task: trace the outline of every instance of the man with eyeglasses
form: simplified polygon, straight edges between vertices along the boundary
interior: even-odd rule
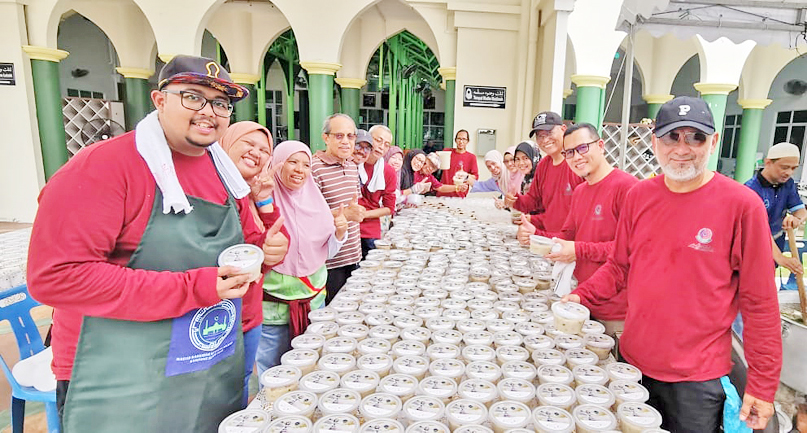
[[[361,259],[360,232],[359,224],[364,218],[365,208],[358,203],[361,193],[357,165],[352,159],[355,149],[357,137],[357,129],[351,117],[340,112],[327,117],[323,125],[322,139],[327,149],[318,151],[313,155],[311,170],[312,176],[335,216],[342,206],[345,206],[344,213],[348,221],[348,237],[336,256],[326,261],[328,272],[326,283],[326,305],[330,302],[344,284]]]
[[[779,310],[773,278],[771,243],[764,206],[751,190],[733,180],[707,169],[710,154],[715,151],[719,138],[710,109],[702,98],[678,97],[664,104],[658,113],[652,139],[655,154],[664,174],[641,182],[628,191],[618,223],[614,249],[605,265],[563,300],[592,305],[612,299],[625,283],[628,305],[624,333],[620,342],[620,355],[643,372],[642,384],[650,391],[649,403],[662,413],[662,428],[677,432],[711,433],[720,431],[727,392],[733,392],[721,379],[732,370],[730,325],[740,310],[745,321],[744,346],[748,369],[748,378],[739,417],[754,429],[763,429],[774,412],[772,404],[779,382],[782,358],[782,347]]]
[[[452,197],[466,197],[468,193],[470,183],[468,182],[468,178],[478,179],[479,174],[477,156],[466,149],[469,142],[469,135],[468,131],[464,129],[460,129],[455,136],[455,147],[442,150],[451,152],[449,168],[443,171],[441,181],[442,185],[454,185],[456,190],[449,192],[437,192],[437,196]]]
[[[613,249],[617,224],[626,193],[638,182],[637,178],[609,164],[604,154],[604,143],[595,127],[587,122],[570,126],[564,134],[562,155],[573,172],[586,181],[574,190],[570,212],[560,232],[550,232],[538,229],[530,223],[529,218],[524,214],[517,236],[522,245],[528,245],[531,234],[553,237],[562,248],[547,255],[547,259],[568,263],[575,262],[574,275],[580,283],[584,282],[600,267],[604,264]],[[624,291],[620,291],[615,297],[605,302],[591,304],[592,315],[606,326],[606,333],[617,337],[622,334],[627,304]]]
[[[269,191],[261,190],[255,198],[233,162],[217,142],[229,125],[233,102],[248,96],[246,89],[230,80],[228,72],[211,59],[176,55],[160,72],[157,89],[150,94],[156,110],[137,124],[136,130],[84,149],[57,172],[42,190],[31,240],[28,279],[31,295],[54,308],[52,336],[53,359],[52,367],[58,381],[56,394],[65,432],[105,431],[128,432],[163,431],[214,431],[223,418],[242,407],[246,349],[242,331],[261,326],[261,283],[249,285],[255,278],[236,267],[218,265],[219,255],[229,247],[246,243],[263,247],[263,273],[284,258],[289,240],[279,231],[283,220],[269,203]],[[269,230],[259,229],[251,211],[250,199],[256,199],[261,220]]]
[[[397,183],[395,170],[384,160],[384,155],[391,145],[392,139],[392,131],[384,125],[375,125],[369,129],[369,133],[362,131],[368,138],[371,143],[370,151],[364,161],[358,166],[361,195],[359,202],[365,209],[364,218],[360,224],[362,259],[366,256],[368,251],[375,248],[375,241],[381,237],[381,218],[394,213],[396,198],[395,192]]]
[[[549,111],[540,113],[534,118],[530,137],[534,136],[538,147],[546,156],[539,161],[532,181],[526,194],[506,194],[504,201],[505,206],[531,215],[531,222],[536,228],[552,232],[560,231],[570,211],[573,191],[584,180],[571,170],[561,153],[563,149],[563,137],[566,127],[557,113]]]

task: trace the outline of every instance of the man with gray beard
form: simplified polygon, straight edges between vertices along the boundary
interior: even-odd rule
[[[643,372],[642,384],[651,392],[648,402],[663,415],[662,428],[675,432],[710,433],[720,431],[727,392],[733,392],[723,379],[732,369],[730,327],[739,310],[745,322],[744,338],[748,377],[739,418],[755,429],[763,429],[773,414],[773,399],[778,386],[782,352],[779,313],[771,263],[772,253],[766,212],[758,196],[738,182],[707,169],[708,160],[719,142],[711,111],[701,98],[679,97],[664,104],[658,114],[652,138],[655,153],[664,174],[639,183],[628,192],[618,221],[614,249],[605,264],[562,301],[594,305],[614,297],[624,281],[628,304],[624,332],[620,342],[620,355]]]

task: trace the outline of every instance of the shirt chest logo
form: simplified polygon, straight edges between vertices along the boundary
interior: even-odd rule
[[[702,228],[696,233],[695,238],[698,243],[693,243],[687,246],[693,249],[706,252],[713,252],[714,248],[710,245],[713,240],[713,231],[709,228]]]
[[[604,218],[602,215],[602,204],[598,204],[594,206],[592,218],[591,219],[595,221],[603,220]]]
[[[770,200],[766,198],[766,199],[763,200],[765,208],[768,209],[770,209]]]
[[[567,197],[568,196],[572,195],[573,191],[571,186],[568,182],[564,193]]]

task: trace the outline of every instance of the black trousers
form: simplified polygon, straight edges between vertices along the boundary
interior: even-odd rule
[[[326,289],[327,291],[325,304],[328,305],[344,285],[347,279],[351,275],[352,271],[356,269],[357,265],[353,264],[337,268],[329,269],[327,271]]]
[[[648,403],[660,412],[663,419],[662,428],[674,433],[719,433],[722,427],[723,407],[726,396],[719,378],[702,382],[681,382],[673,383],[659,381],[643,375],[642,384],[649,390],[650,396]]]
[[[63,431],[62,422],[63,424],[64,409],[67,393],[70,381],[59,380],[57,381],[56,394],[56,406],[60,422],[60,431]]]
[[[375,245],[375,241],[378,239],[368,238],[361,238],[362,259],[364,260],[366,257],[367,253],[371,250],[376,248]]]

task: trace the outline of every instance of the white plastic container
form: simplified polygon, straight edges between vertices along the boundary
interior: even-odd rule
[[[320,419],[314,424],[313,433],[358,433],[360,428],[360,422],[354,415],[346,415],[336,414],[325,416]]]
[[[485,324],[483,321],[474,319],[464,319],[456,322],[456,329],[461,332],[467,335],[469,333],[483,331],[485,330]],[[492,339],[492,333],[491,336]]]
[[[268,369],[261,375],[260,380],[262,387],[260,392],[261,400],[263,403],[263,409],[269,411],[272,405],[279,397],[288,392],[294,391],[298,389],[298,383],[302,375],[300,369],[290,366],[280,365]]]
[[[514,330],[521,335],[526,338],[526,337],[542,335],[544,334],[544,328],[540,324],[532,322],[517,323]]]
[[[508,346],[518,346],[522,344],[523,340],[523,336],[515,331],[503,331],[494,333],[493,338],[494,345],[497,349]]]
[[[374,338],[381,338],[386,340],[393,344],[398,341],[400,334],[400,330],[393,325],[382,325],[378,326],[375,326],[370,329],[368,336]]]
[[[459,384],[458,391],[460,398],[473,400],[485,405],[488,406],[498,397],[498,391],[495,385],[488,381],[477,379],[468,379]]]
[[[412,424],[423,421],[438,421],[443,418],[445,410],[445,404],[438,398],[422,395],[418,395],[409,399],[403,404],[402,416]]]
[[[558,365],[543,365],[537,368],[537,376],[540,384],[553,383],[569,385],[574,381],[574,376],[572,372],[564,366]]]
[[[386,354],[372,354],[361,356],[357,361],[357,368],[374,372],[378,374],[380,379],[388,375],[393,365],[393,361],[392,357]]]
[[[355,370],[345,374],[341,378],[340,384],[341,388],[356,391],[364,398],[371,394],[378,386],[380,379],[379,375],[374,372],[366,370]]]
[[[356,311],[345,311],[347,312],[342,312],[337,315],[336,323],[340,326],[344,326],[358,324],[362,324],[364,321],[365,315]]]
[[[617,421],[615,416],[607,409],[594,405],[580,405],[575,407],[572,412],[577,428],[577,433],[593,433],[609,431],[617,428]]]
[[[317,363],[319,369],[325,371],[331,371],[340,375],[340,376],[355,369],[356,361],[355,357],[351,354],[339,353],[330,353],[322,356]]]
[[[625,402],[638,403],[645,403],[649,398],[649,391],[643,386],[636,382],[629,380],[617,380],[610,383],[608,387],[613,393],[616,399],[615,404],[618,406]]]
[[[219,254],[218,259],[219,266],[230,266],[240,269],[239,274],[249,274],[251,282],[257,280],[261,275],[261,266],[264,260],[264,252],[260,247],[249,244],[238,244],[227,248]]]
[[[283,395],[276,400],[272,408],[274,417],[278,418],[294,416],[301,416],[306,418],[310,418],[317,407],[318,402],[318,398],[316,394],[308,391],[294,391]]]
[[[555,347],[554,339],[551,338],[545,335],[534,335],[530,336],[526,336],[523,341],[524,347],[528,349],[531,353],[537,350],[552,349]]]
[[[589,350],[597,354],[600,360],[606,360],[615,346],[615,341],[611,336],[603,334],[586,334],[584,338],[585,347]]]
[[[422,327],[416,327],[402,330],[400,336],[401,340],[408,341],[416,341],[424,344],[428,344],[431,337],[432,331],[426,328]]]
[[[493,433],[493,430],[487,427],[481,425],[475,424],[469,425],[463,425],[457,429],[453,429],[453,433]]]
[[[580,304],[571,302],[557,302],[552,305],[551,309],[554,315],[554,325],[557,330],[569,334],[577,334],[581,333],[584,322],[590,318],[590,313],[587,307]]]
[[[489,346],[483,345],[470,345],[462,348],[462,357],[466,362],[470,363],[478,361],[485,361],[492,362],[496,360],[496,351]]]
[[[408,329],[421,327],[423,324],[423,319],[413,315],[403,315],[395,318],[393,322],[393,325],[401,329]]]
[[[270,423],[266,429],[259,431],[263,433],[308,433],[312,431],[312,423],[310,419],[302,416],[290,416],[276,419]],[[235,432],[240,433],[244,431],[250,431],[248,430],[236,430]]]
[[[543,365],[552,365],[559,366],[564,365],[566,361],[565,356],[563,353],[555,349],[542,349],[538,350],[534,350],[532,353],[532,358],[538,368]]]
[[[379,381],[378,392],[389,393],[399,397],[404,402],[414,395],[419,381],[413,376],[404,374],[390,374]]]
[[[504,365],[506,363],[514,361],[525,361],[530,358],[530,354],[528,350],[520,346],[502,346],[496,349],[496,353],[497,361],[500,365]]]
[[[592,351],[585,349],[571,349],[564,352],[566,359],[566,364],[568,368],[573,369],[578,366],[585,365],[596,365],[599,361],[598,356]]]
[[[218,428],[218,433],[262,433],[266,427],[270,424],[271,417],[268,413],[262,410],[254,409],[244,409],[230,415],[221,422]]]
[[[446,425],[441,422],[435,421],[421,421],[415,423],[411,425],[406,429],[406,433],[451,433],[449,429]]]
[[[326,340],[335,337],[338,331],[339,326],[336,322],[328,321],[324,321],[320,322],[311,323],[306,330],[306,334],[320,336]]]
[[[436,344],[452,344],[457,346],[461,343],[463,339],[463,335],[461,332],[454,330],[440,330],[432,332],[431,340]]]
[[[487,331],[481,330],[477,331],[466,332],[463,336],[463,342],[468,346],[476,345],[480,345],[491,346],[493,342],[493,334]]]
[[[360,433],[405,433],[405,429],[402,424],[394,419],[386,418],[379,418],[375,419],[372,419],[366,422],[361,426]]]
[[[537,368],[532,364],[526,361],[511,361],[504,363],[501,367],[502,375],[506,378],[516,378],[532,382],[535,378],[537,374]]]
[[[452,397],[456,396],[457,388],[457,383],[452,379],[447,377],[433,376],[429,376],[420,381],[418,385],[417,394],[433,397],[439,399],[444,403],[448,403]]]
[[[553,383],[540,385],[536,390],[536,395],[541,405],[546,406],[554,406],[568,411],[576,402],[576,395],[574,390],[567,385]]]
[[[333,309],[329,307],[326,307],[314,310],[309,312],[308,317],[311,323],[317,322],[328,321],[335,321],[337,316],[337,312]]]
[[[490,382],[496,384],[502,376],[501,368],[495,363],[487,361],[476,361],[467,364],[465,370],[465,374],[468,379],[478,379]]]
[[[402,403],[399,397],[388,393],[374,393],[362,399],[360,403],[359,410],[360,414],[367,420],[382,419],[396,419],[402,409]]]
[[[494,319],[488,321],[486,325],[486,329],[490,332],[495,334],[501,332],[505,332],[514,330],[514,324],[503,319]]]
[[[369,328],[362,324],[355,324],[351,325],[341,326],[337,333],[338,336],[353,338],[359,342],[367,338],[369,332]]]
[[[318,408],[324,416],[336,414],[348,414],[353,416],[357,416],[357,412],[361,399],[360,394],[356,391],[338,388],[322,394],[318,404]]]
[[[334,337],[326,341],[323,347],[323,354],[341,353],[344,354],[355,354],[357,348],[358,342],[355,338],[347,337]]]
[[[584,325],[581,331],[583,335],[594,334],[604,334],[606,330],[604,325],[598,321],[592,320],[588,320],[584,322]]]
[[[361,356],[365,355],[380,354],[386,354],[390,351],[392,346],[389,341],[384,339],[378,338],[367,338],[359,341],[357,348],[358,352]]]
[[[400,358],[410,356],[424,356],[426,351],[426,346],[423,342],[414,340],[403,340],[396,343],[392,346],[392,355],[396,358]]]
[[[523,403],[512,401],[501,401],[491,405],[488,415],[488,418],[492,425],[494,433],[503,433],[507,430],[517,428],[523,428],[530,422],[531,414],[529,407]]]
[[[459,430],[461,426],[470,425],[479,425],[483,423],[487,420],[488,411],[486,406],[478,401],[466,399],[459,399],[453,401],[446,406],[445,414],[450,427],[455,433]]]
[[[605,385],[609,380],[608,374],[601,368],[595,365],[579,365],[572,370],[575,380],[576,385],[579,386],[586,384],[590,384]]]
[[[533,425],[536,433],[573,433],[575,426],[574,417],[567,411],[558,407],[548,405],[544,405],[535,409],[532,414]]]
[[[310,373],[315,369],[319,356],[316,351],[307,349],[293,349],[281,355],[281,365],[286,365],[296,367],[300,369],[302,376]]]
[[[426,352],[431,361],[442,359],[458,358],[461,352],[458,346],[451,344],[441,343],[443,344],[433,344],[427,347]]]
[[[605,369],[611,381],[628,380],[636,382],[640,382],[642,378],[642,372],[636,367],[626,363],[616,362],[606,366]]]
[[[591,384],[576,386],[575,392],[577,399],[579,405],[589,404],[599,406],[609,410],[615,404],[615,398],[613,393],[607,388],[601,385]]]
[[[513,378],[506,378],[499,381],[497,385],[497,389],[501,400],[508,400],[523,403],[529,406],[534,406],[533,402],[535,398],[536,387],[529,381],[523,379]]]
[[[429,366],[429,372],[431,376],[449,378],[456,381],[460,379],[464,375],[466,367],[462,361],[455,359],[439,359],[431,362]]]
[[[299,382],[299,386],[300,390],[311,392],[317,394],[322,394],[337,388],[340,381],[340,377],[336,372],[322,371],[315,371],[302,377]]]
[[[566,334],[555,337],[555,345],[558,350],[564,350],[581,349],[585,347],[585,343],[582,337],[576,335]]]
[[[551,239],[543,236],[535,235],[530,235],[530,252],[538,256],[539,257],[543,257],[550,252],[552,247],[554,243]]]
[[[637,403],[629,402],[618,405],[617,415],[621,425],[623,433],[640,433],[648,431],[650,429],[655,429],[660,428],[662,421],[662,417],[656,409],[645,403]]]
[[[450,320],[454,322],[467,319],[471,317],[470,311],[463,309],[446,309],[443,314],[444,318]],[[453,323],[452,326],[453,328]]]
[[[393,363],[393,371],[398,374],[410,375],[417,379],[418,381],[424,378],[429,367],[429,363],[428,359],[422,356],[404,356],[396,359]]]

